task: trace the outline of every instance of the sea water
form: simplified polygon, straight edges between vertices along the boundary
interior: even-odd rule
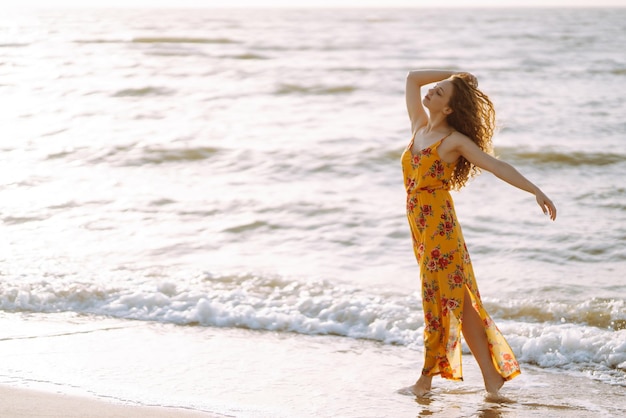
[[[444,68],[473,72],[496,106],[498,120],[494,151],[544,190],[559,209],[556,223],[544,217],[531,194],[512,188],[486,172],[453,196],[485,304],[527,372],[511,390],[520,392],[545,378],[580,379],[581,395],[557,404],[570,412],[609,414],[626,411],[626,281],[625,111],[626,61],[626,12],[622,9],[573,9],[143,10],[48,10],[2,13],[0,20],[0,165],[0,300],[2,381],[18,385],[45,384],[130,402],[174,405],[246,416],[416,416],[416,404],[391,390],[411,382],[421,370],[423,324],[418,269],[412,252],[399,159],[411,136],[404,101],[405,75],[410,68]],[[393,388],[360,398],[353,392],[374,379]],[[350,402],[339,394],[350,390]]]

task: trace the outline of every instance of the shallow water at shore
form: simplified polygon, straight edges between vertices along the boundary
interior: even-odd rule
[[[470,355],[464,357],[465,381],[451,382],[434,378],[432,394],[420,400],[402,393],[402,388],[412,383],[418,374],[421,351],[372,341],[330,336],[317,336],[241,329],[184,327],[164,324],[66,317],[66,322],[29,315],[19,318],[3,315],[1,320],[3,327],[19,325],[10,339],[4,339],[0,345],[0,354],[11,363],[11,376],[0,375],[1,383],[80,395],[95,396],[120,403],[190,408],[237,417],[402,417],[429,416],[536,417],[552,415],[572,417],[597,416],[601,417],[618,416],[626,412],[626,396],[621,387],[591,380],[583,374],[573,375],[528,365],[521,376],[506,384],[500,393],[504,399],[493,401],[486,397],[478,367]],[[126,343],[133,340],[132,348]]]

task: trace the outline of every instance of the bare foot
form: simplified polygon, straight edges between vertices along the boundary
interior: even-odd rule
[[[415,384],[411,387],[412,393],[418,397],[422,397],[426,395],[431,389],[432,376],[426,376],[422,375]]]
[[[506,397],[499,394],[495,394],[495,395],[487,393],[484,399],[488,402],[501,404],[505,404],[516,403],[514,402],[516,401]]]
[[[494,396],[498,396],[498,392],[505,382],[504,378],[498,374],[488,379],[484,379],[485,387],[488,394]]]

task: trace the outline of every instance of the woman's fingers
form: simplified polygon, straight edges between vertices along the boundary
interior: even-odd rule
[[[541,196],[537,196],[537,202],[541,208],[544,214],[549,215],[551,220],[555,221],[556,217],[556,208],[552,201],[542,194],[539,195]]]

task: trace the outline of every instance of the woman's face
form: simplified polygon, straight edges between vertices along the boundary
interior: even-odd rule
[[[435,85],[435,86],[429,89],[423,100],[424,106],[429,110],[431,115],[441,112],[447,115],[452,113],[452,109],[448,106],[454,87],[451,80],[443,80]]]

